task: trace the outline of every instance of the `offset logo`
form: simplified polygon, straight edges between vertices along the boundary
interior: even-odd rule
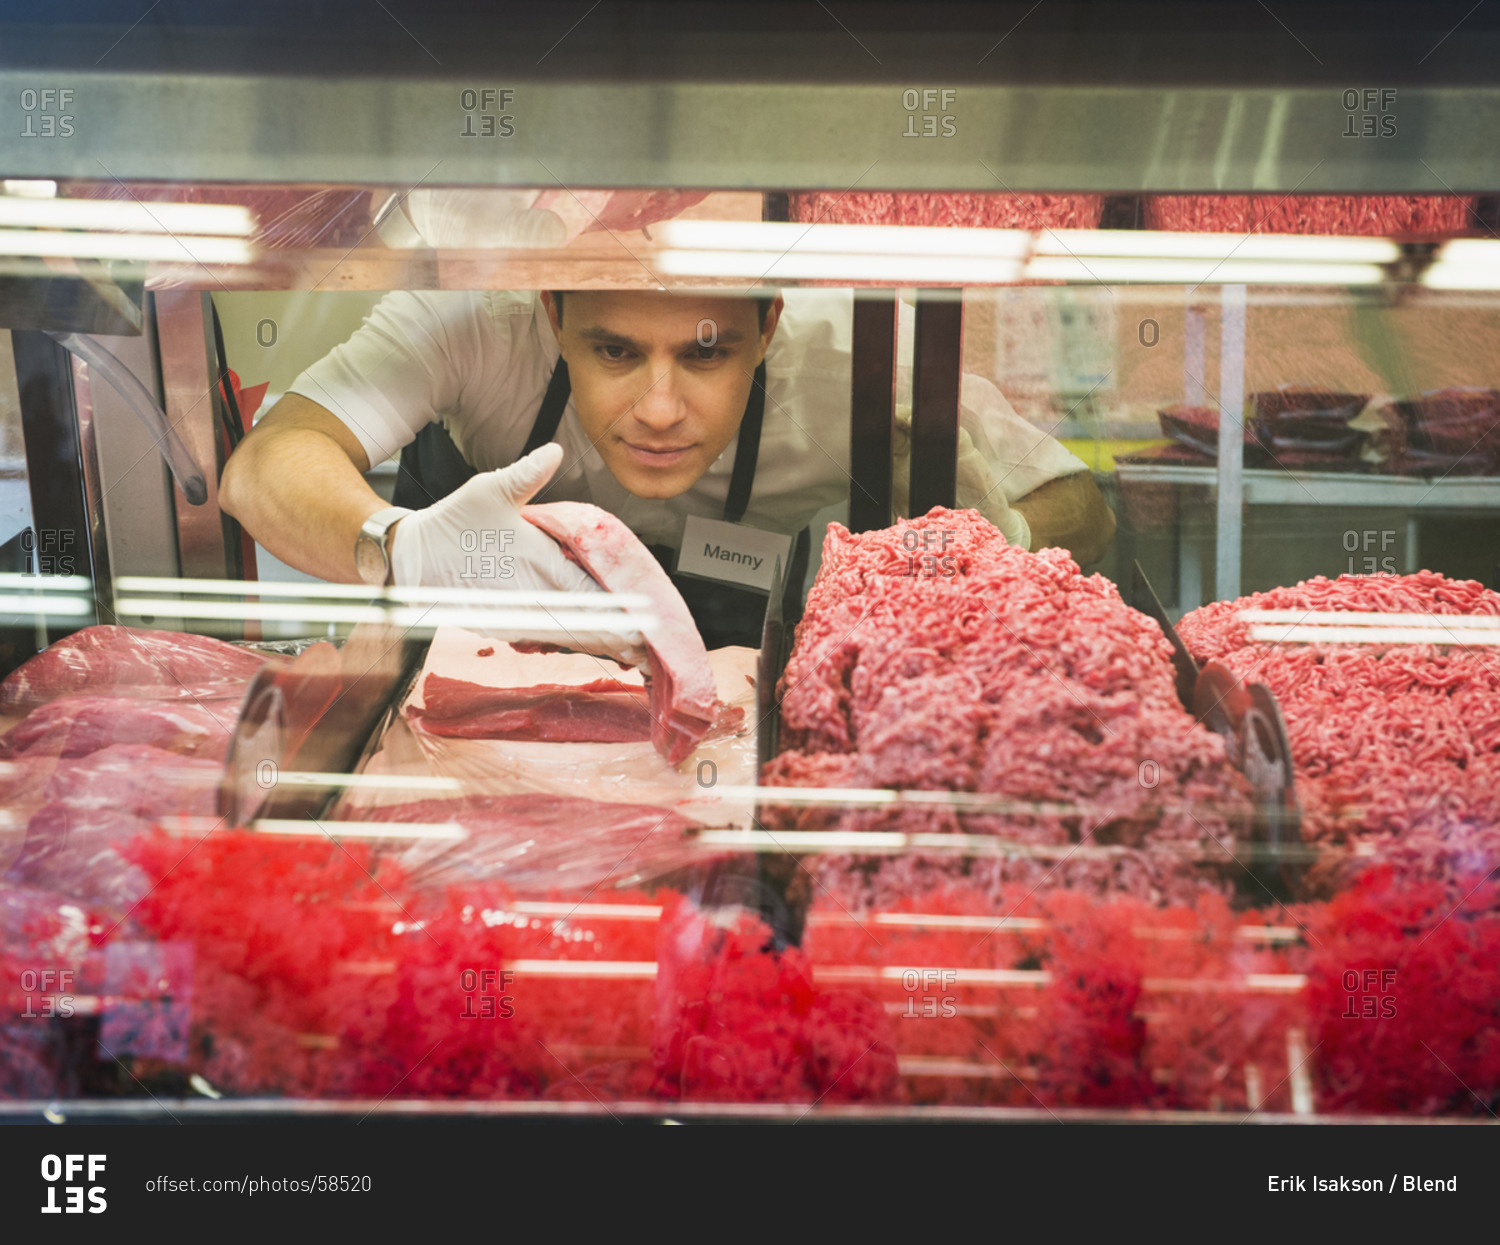
[[[46,1184],[46,1203],[39,1208],[42,1214],[85,1213],[97,1214],[106,1211],[105,1187],[95,1183],[105,1169],[107,1156],[100,1154],[70,1154],[63,1156],[48,1154],[41,1159],[41,1175]],[[87,1187],[78,1180],[87,1170]],[[85,1208],[85,1194],[88,1204]]]

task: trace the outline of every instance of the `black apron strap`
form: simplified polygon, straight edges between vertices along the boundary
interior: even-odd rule
[[[766,375],[765,363],[761,362],[755,370],[752,388],[740,426],[733,470],[723,513],[724,521],[739,523],[747,510],[756,471],[764,414]]]
[[[561,419],[571,394],[569,371],[565,361],[560,356],[522,452],[523,457],[553,440],[559,427]]]

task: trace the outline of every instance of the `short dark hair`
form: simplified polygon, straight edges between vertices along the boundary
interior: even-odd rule
[[[758,297],[754,300],[757,308],[758,323],[763,328],[771,305],[774,300],[774,297]],[[563,311],[563,298],[566,291],[554,290],[550,292],[557,310],[558,321],[561,323]]]

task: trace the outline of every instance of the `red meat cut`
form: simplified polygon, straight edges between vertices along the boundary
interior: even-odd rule
[[[65,696],[38,707],[0,739],[0,759],[36,756],[74,759],[120,743],[147,745],[180,755],[222,760],[226,755],[239,713],[239,699],[197,702],[148,700],[86,696]]]
[[[11,673],[0,685],[0,713],[15,714],[69,693],[99,695],[114,689],[127,689],[132,696],[166,699],[203,700],[233,695],[272,657],[208,637],[165,631],[101,625],[85,628],[56,642]]]
[[[496,688],[429,673],[423,684],[424,708],[413,707],[408,714],[428,734],[458,738],[568,742],[630,742],[650,740],[653,727],[646,689],[603,678],[583,685],[544,684],[522,688]]]
[[[151,829],[157,819],[182,815],[214,818],[222,766],[218,761],[187,758],[144,745],[115,745],[83,758],[58,761],[43,795],[44,803],[30,817],[23,849],[7,875],[10,880],[49,887],[82,901],[124,907],[134,902],[150,886],[143,873],[117,855],[116,847]]]
[[[523,516],[565,546],[566,550],[594,579],[610,592],[644,594],[660,626],[647,643],[652,744],[674,765],[684,759],[712,728],[718,713],[717,687],[704,644],[683,600],[658,562],[622,521],[602,509],[585,503],[562,502],[524,507]]]

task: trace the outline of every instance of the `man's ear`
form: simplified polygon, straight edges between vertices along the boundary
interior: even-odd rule
[[[765,320],[761,330],[757,365],[764,361],[765,355],[772,340],[781,314],[784,308],[784,298],[778,294],[767,310]]]
[[[561,340],[562,332],[559,313],[551,291],[540,291],[540,300],[546,312],[549,323],[555,338],[561,349]]]

